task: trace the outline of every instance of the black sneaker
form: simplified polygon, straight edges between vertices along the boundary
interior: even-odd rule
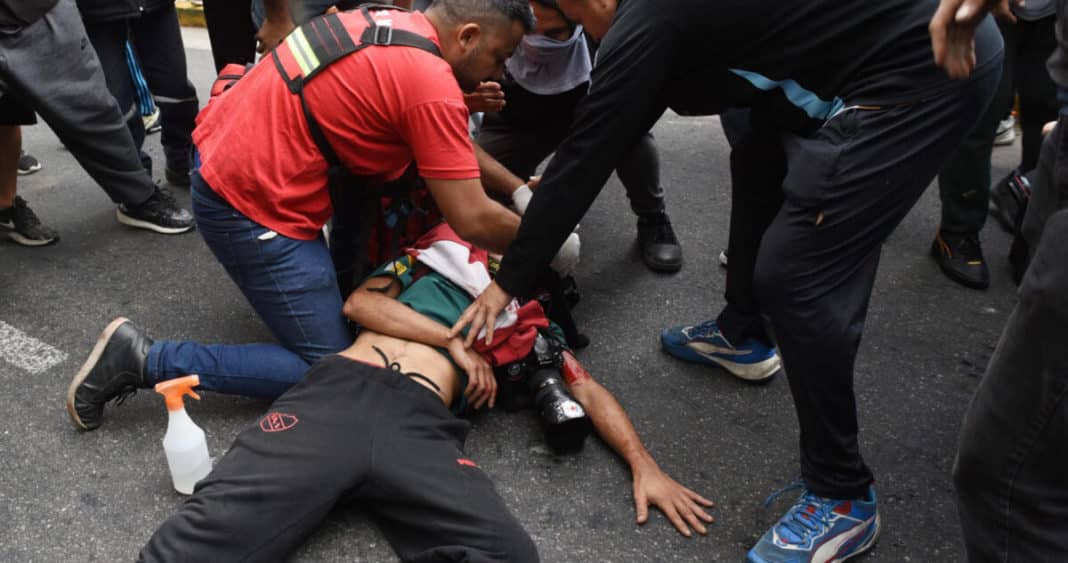
[[[53,229],[43,225],[21,196],[16,196],[12,207],[0,210],[0,233],[6,233],[8,238],[21,245],[34,247],[51,244],[59,240],[59,234]]]
[[[940,231],[932,245],[931,254],[947,277],[969,288],[984,290],[989,287],[989,272],[983,256],[977,233],[969,234],[959,234]]]
[[[133,227],[150,230],[164,234],[177,234],[186,232],[194,228],[194,219],[188,211],[179,207],[170,193],[157,187],[156,192],[144,203],[134,208],[122,203],[117,210],[117,218],[120,223]]]
[[[1026,176],[1021,175],[1017,170],[1013,170],[1010,174],[992,187],[989,204],[989,212],[1006,231],[1011,234],[1016,234],[1022,222],[1031,193],[1030,183]]]
[[[138,389],[146,386],[144,374],[148,351],[153,343],[142,331],[126,318],[120,317],[111,322],[102,333],[86,361],[73,379],[68,389],[66,400],[66,406],[71,419],[76,426],[85,430],[93,430],[100,426],[104,407],[107,402],[117,398],[116,404],[120,404]]]
[[[659,212],[639,215],[638,224],[638,240],[643,261],[650,270],[664,272],[676,272],[681,268],[683,259],[681,249],[666,212]]]
[[[42,166],[38,160],[24,151],[21,151],[17,164],[18,175],[28,175],[41,170]]]

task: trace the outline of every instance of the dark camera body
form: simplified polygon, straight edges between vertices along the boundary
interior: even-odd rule
[[[531,407],[538,413],[548,446],[556,453],[572,453],[582,449],[586,437],[592,430],[592,424],[583,407],[568,391],[561,372],[563,362],[562,347],[551,338],[539,333],[532,351],[524,360],[496,369],[498,383],[498,404],[507,411],[512,412]]]

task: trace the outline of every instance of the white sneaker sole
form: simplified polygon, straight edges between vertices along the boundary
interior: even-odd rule
[[[37,247],[49,245],[59,240],[59,238],[57,237],[45,240],[28,238],[17,232],[8,232],[8,238],[20,245],[30,247]]]
[[[118,208],[116,212],[118,222],[128,226],[152,231],[163,234],[179,234],[187,232],[193,229],[193,224],[186,227],[165,227],[146,221],[135,218],[124,213],[122,209]]]
[[[68,388],[66,399],[66,407],[73,424],[84,430],[90,430],[81,420],[77,413],[74,400],[77,389],[81,384],[98,361],[114,332],[124,323],[129,321],[124,316],[115,319],[103,330],[89,356],[72,380]]]
[[[710,361],[714,362],[735,376],[741,379],[752,382],[757,381],[762,381],[770,378],[781,369],[781,359],[777,354],[763,361],[752,364],[743,364],[729,361],[716,356],[701,354]]]

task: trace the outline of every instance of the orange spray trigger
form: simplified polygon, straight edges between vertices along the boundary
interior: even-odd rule
[[[184,396],[189,395],[198,400],[201,397],[192,389],[199,385],[199,375],[188,375],[183,377],[161,382],[155,385],[155,391],[164,395],[167,408],[170,412],[184,409]]]

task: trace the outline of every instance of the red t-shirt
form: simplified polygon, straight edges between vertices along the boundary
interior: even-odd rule
[[[424,178],[453,180],[479,178],[479,170],[467,129],[468,111],[450,65],[439,57],[419,49],[401,46],[371,46],[332,63],[308,82],[303,93],[313,113],[342,163],[354,174],[378,183],[398,178],[414,159]],[[312,240],[333,213],[326,185],[328,165],[310,135],[298,96],[290,92],[271,58],[267,57],[228,91],[211,101],[198,116],[193,138],[202,158],[200,173],[207,183],[239,211],[265,227],[292,238]],[[423,14],[390,11],[383,16],[392,20],[394,28],[414,31],[440,45],[435,29]],[[359,11],[338,14],[356,42],[368,22]]]

